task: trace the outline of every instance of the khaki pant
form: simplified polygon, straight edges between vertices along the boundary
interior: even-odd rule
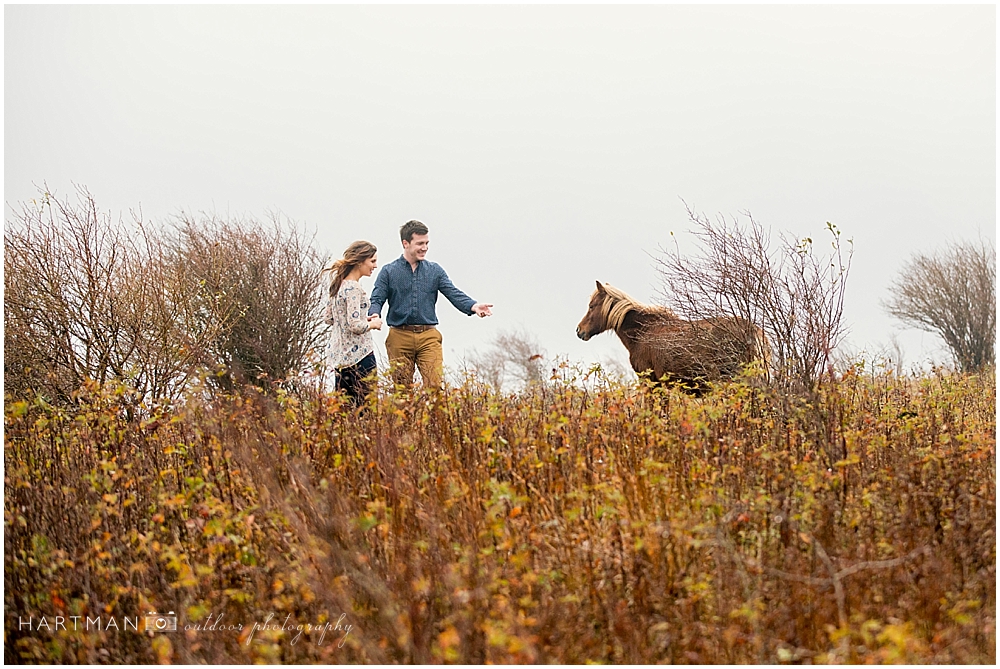
[[[385,343],[395,385],[412,386],[415,365],[419,370],[425,387],[440,387],[443,375],[443,360],[442,337],[439,331],[435,328],[418,333],[390,327]]]

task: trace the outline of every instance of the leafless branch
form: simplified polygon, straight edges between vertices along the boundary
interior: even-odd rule
[[[946,342],[962,372],[973,372],[995,363],[996,272],[995,249],[982,239],[978,244],[970,242],[955,244],[936,254],[917,254],[907,262],[889,288],[890,298],[882,304],[888,313],[909,325],[938,335]]]
[[[846,282],[851,260],[850,242],[845,250],[838,229],[828,222],[826,228],[831,238],[831,251],[825,254],[818,253],[811,238],[797,239],[781,234],[777,247],[773,249],[770,234],[747,212],[743,213],[746,223],[721,217],[713,221],[687,207],[689,219],[694,225],[693,233],[699,244],[699,253],[693,257],[683,255],[675,241],[673,249],[662,249],[657,261],[662,280],[661,298],[668,306],[689,319],[736,318],[729,323],[750,323],[762,329],[767,336],[771,371],[778,382],[785,385],[796,384],[811,388],[830,363],[832,352],[846,334],[841,319],[843,311]],[[732,333],[737,342],[739,333]]]

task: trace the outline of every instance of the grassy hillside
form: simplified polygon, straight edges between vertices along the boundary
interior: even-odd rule
[[[72,412],[18,401],[5,405],[5,662],[588,662],[761,663],[786,662],[995,662],[995,385],[992,376],[950,376],[910,379],[851,372],[807,402],[792,402],[747,385],[729,384],[702,399],[605,382],[554,382],[522,396],[499,396],[474,383],[411,399],[384,396],[358,418],[333,395],[190,397],[184,404],[128,420],[115,388],[90,388]],[[178,629],[174,633],[108,629],[108,621],[143,616],[174,611]],[[102,629],[53,629],[57,617],[101,618]]]

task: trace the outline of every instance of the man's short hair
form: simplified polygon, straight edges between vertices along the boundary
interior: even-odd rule
[[[403,225],[400,229],[400,235],[401,241],[411,242],[414,234],[424,235],[428,234],[428,227],[419,220],[410,220]]]

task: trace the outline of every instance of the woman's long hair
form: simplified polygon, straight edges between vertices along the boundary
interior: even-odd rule
[[[336,261],[326,270],[333,274],[328,295],[332,297],[336,296],[345,277],[357,266],[377,253],[377,248],[369,242],[361,240],[353,243],[345,250],[342,258]]]

